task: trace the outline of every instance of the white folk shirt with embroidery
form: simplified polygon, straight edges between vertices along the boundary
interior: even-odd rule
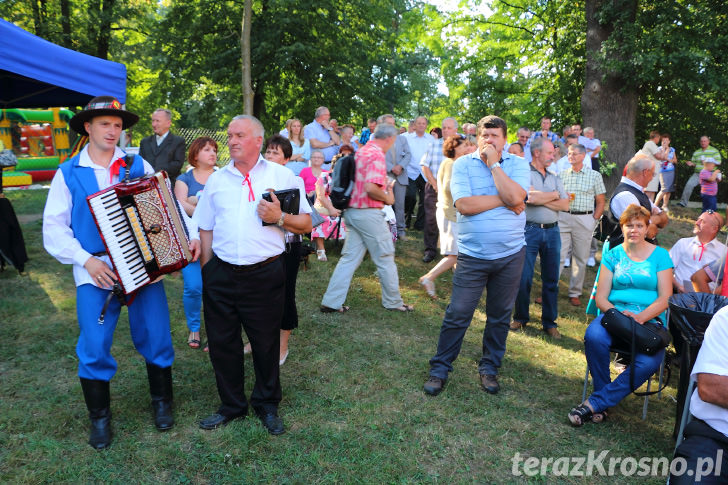
[[[305,197],[305,192],[300,187],[293,172],[283,166],[267,161],[261,156],[248,174],[251,186],[244,184],[245,178],[232,162],[211,175],[205,186],[204,194],[197,206],[193,216],[200,229],[213,231],[212,250],[220,259],[228,263],[238,265],[248,265],[258,263],[285,251],[284,232],[277,225],[263,226],[257,211],[262,195],[270,189],[279,190],[299,188],[300,197],[299,214],[307,214],[312,211]],[[251,187],[255,200],[249,200],[249,191]]]
[[[59,169],[52,180],[43,216],[43,239],[45,250],[63,264],[73,264],[73,273],[76,286],[91,284],[98,286],[97,282],[90,276],[84,265],[92,255],[82,248],[81,244],[75,237],[71,228],[72,196],[66,184],[62,171]],[[118,182],[118,174],[110,182],[110,172],[111,162],[108,167],[98,165],[92,161],[88,154],[88,145],[80,152],[79,166],[92,168],[100,191]],[[181,210],[192,239],[199,239],[197,225]],[[112,161],[127,156],[124,151],[116,146]],[[144,174],[153,174],[154,170],[148,162],[144,161]],[[98,258],[111,267],[109,256],[102,256]]]

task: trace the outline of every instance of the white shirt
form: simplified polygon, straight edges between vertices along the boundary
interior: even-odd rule
[[[63,264],[73,264],[73,273],[76,286],[90,283],[98,286],[97,282],[89,274],[84,265],[92,255],[82,248],[81,243],[75,238],[71,225],[71,218],[73,202],[71,194],[64,179],[63,172],[59,169],[52,180],[43,216],[43,239],[45,250]],[[119,182],[117,174],[110,183],[110,172],[111,162],[107,168],[96,164],[88,156],[88,144],[80,153],[79,166],[92,168],[100,191]],[[180,210],[189,230],[191,239],[199,239],[197,227],[181,208]],[[112,160],[125,157],[126,153],[116,146]],[[144,174],[153,174],[154,170],[148,162],[144,161]],[[108,255],[97,257],[111,267],[111,262]]]
[[[697,236],[690,238],[683,238],[677,241],[669,251],[670,256],[674,264],[674,275],[677,281],[688,291],[692,291],[692,285],[690,279],[694,273],[706,265],[714,261],[722,258],[726,253],[727,249],[725,245],[716,239],[710,241],[702,248]],[[712,291],[715,287],[715,282],[709,283]]]
[[[571,166],[567,156],[565,156],[550,164],[547,170],[553,174],[558,175],[565,170]]]
[[[426,153],[428,146],[434,141],[434,137],[428,133],[424,133],[423,136],[417,136],[416,132],[406,135],[411,154],[411,159],[409,164],[406,168],[409,179],[417,179],[421,174],[421,162]]]
[[[156,139],[157,146],[161,145],[169,133],[169,131],[164,134],[160,136],[161,135],[155,135]]]
[[[640,205],[640,204],[635,195],[628,191],[624,191],[619,193],[610,200],[610,208],[614,217],[618,220],[621,215],[628,206],[632,204]],[[623,176],[620,182],[636,188],[640,191],[644,193],[644,188],[635,182]],[[659,214],[663,211],[651,201],[651,206],[654,210],[656,206]]]
[[[586,148],[588,157],[592,158],[595,150],[602,145],[599,139],[585,137],[587,136],[580,135],[578,139],[578,143],[583,145]]]
[[[205,187],[204,195],[196,207],[193,218],[198,224],[200,229],[213,231],[212,250],[220,259],[228,263],[238,265],[248,265],[258,263],[285,251],[284,232],[276,225],[264,226],[256,210],[263,194],[270,188],[278,190],[298,188],[300,193],[299,214],[307,214],[312,211],[305,197],[305,190],[299,185],[298,178],[289,170],[283,166],[270,162],[259,156],[258,161],[249,173],[250,187],[232,161],[209,177]],[[249,200],[251,190],[255,200]]]
[[[695,380],[698,373],[707,373],[722,376],[728,376],[728,352],[726,352],[726,342],[728,342],[728,307],[724,307],[715,314],[705,332],[704,339],[691,374],[691,379]],[[696,387],[690,401],[690,411],[693,416],[704,421],[716,431],[728,436],[728,409],[703,401],[700,397]]]

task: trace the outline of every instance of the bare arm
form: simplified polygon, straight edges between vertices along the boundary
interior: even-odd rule
[[[487,144],[480,153],[480,158],[490,169],[499,196],[506,206],[518,206],[523,203],[526,198],[527,193],[521,186],[506,175],[502,168],[492,168],[492,165],[500,161],[500,155],[492,144]]]
[[[394,194],[392,189],[393,183],[392,181],[388,186],[388,191],[383,190],[379,185],[369,182],[365,182],[364,187],[369,197],[375,200],[381,201],[388,205],[394,205]]]
[[[310,144],[312,148],[319,149],[326,148],[333,145],[331,141],[327,142],[323,142],[315,138],[310,138]]]
[[[464,215],[472,215],[481,213],[494,208],[504,206],[502,199],[497,195],[479,195],[475,196],[462,197],[455,202],[455,206],[460,213]]]
[[[697,373],[697,387],[700,398],[704,401],[724,408],[728,408],[728,376],[724,376],[708,373]]]
[[[213,254],[211,245],[213,237],[213,231],[200,229],[199,231],[200,237],[201,253],[200,258],[201,266],[204,267],[207,263],[211,259]]]
[[[271,191],[271,202],[261,198],[257,208],[257,212],[262,221],[269,223],[277,223],[283,215],[283,223],[282,228],[292,233],[301,234],[311,232],[312,228],[312,222],[310,214],[298,214],[298,215],[283,213],[280,207],[280,202],[273,191]]]
[[[527,205],[541,205],[557,211],[568,211],[569,207],[569,199],[567,198],[560,199],[558,191],[548,192],[544,192],[533,190],[528,191],[528,196]]]
[[[704,268],[697,271],[691,276],[691,280],[693,288],[696,292],[707,293],[711,293],[710,289],[709,284],[711,280]]]
[[[426,179],[435,190],[436,191],[438,190],[437,181],[432,173],[432,172],[429,167],[425,166],[421,166],[421,170]]]
[[[174,193],[178,201],[188,216],[192,216],[194,212],[195,206],[189,203],[188,199],[189,191],[187,184],[179,180],[176,180],[174,188]]]
[[[593,217],[598,220],[602,215],[604,211],[605,205],[605,194],[597,194],[595,197],[595,208],[594,212]]]
[[[569,202],[570,202],[569,198],[564,198],[544,204],[544,206],[550,209],[557,211],[569,211]]]
[[[605,265],[601,265],[595,300],[597,306],[602,312],[606,312],[609,309],[615,307],[608,299],[610,292],[611,294],[613,274]]]

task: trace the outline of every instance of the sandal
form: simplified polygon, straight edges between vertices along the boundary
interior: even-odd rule
[[[603,422],[607,420],[608,416],[608,412],[606,410],[599,412],[593,413],[592,418],[593,419],[591,419],[593,423],[598,424]]]
[[[319,261],[326,262],[327,260],[327,258],[325,250],[316,250],[318,262]]]
[[[187,341],[189,347],[193,349],[199,349],[201,343],[199,339],[189,339],[188,342]]]
[[[427,294],[432,298],[436,298],[435,286],[433,281],[423,276],[419,279],[419,283],[423,286],[426,291]]]
[[[591,421],[593,417],[593,412],[584,403],[571,410],[568,415],[568,418],[572,426],[577,427],[581,427],[585,423]]]
[[[404,312],[402,313],[412,312],[414,311],[414,307],[413,305],[403,304],[402,306],[394,308],[387,308],[387,310],[391,311]]]
[[[319,310],[323,313],[345,313],[349,311],[350,307],[348,306],[343,305],[338,309],[332,308],[325,306],[322,305]]]

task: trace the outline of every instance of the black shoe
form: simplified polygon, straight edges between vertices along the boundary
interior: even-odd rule
[[[426,394],[434,396],[438,395],[443,389],[447,380],[434,376],[430,376],[424,385],[423,389]]]
[[[80,380],[91,423],[89,439],[88,443],[95,449],[99,450],[109,447],[111,442],[111,429],[110,422],[111,416],[109,382],[81,378]]]
[[[171,367],[163,368],[147,363],[147,370],[153,409],[155,427],[160,431],[165,431],[171,429],[174,424],[174,420],[172,410],[172,401],[173,397],[172,390],[172,386]]]
[[[284,424],[282,420],[275,411],[259,410],[261,411],[256,410],[257,415],[263,425],[271,435],[279,435],[285,432]]]
[[[201,429],[210,430],[216,429],[223,426],[227,425],[231,421],[239,418],[243,418],[247,415],[245,413],[238,415],[228,416],[217,413],[215,413],[200,421],[199,425]]]
[[[424,263],[428,263],[434,260],[435,258],[435,254],[430,252],[426,252],[423,257],[422,260]]]
[[[496,394],[499,392],[500,388],[497,378],[497,375],[491,374],[480,374],[481,385],[485,391],[491,394]]]

